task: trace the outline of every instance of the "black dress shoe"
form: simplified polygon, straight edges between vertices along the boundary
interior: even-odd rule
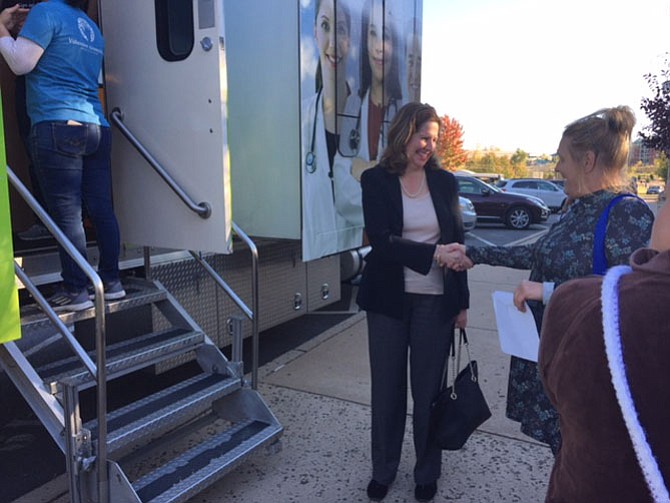
[[[369,499],[373,501],[382,501],[387,494],[389,486],[380,483],[373,479],[368,485],[367,490],[367,494]]]
[[[423,485],[418,483],[415,488],[415,499],[420,502],[427,502],[432,501],[437,491],[437,486],[436,481],[432,483]]]

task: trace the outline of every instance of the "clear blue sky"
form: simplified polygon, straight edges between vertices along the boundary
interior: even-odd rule
[[[552,1],[522,0],[423,0],[423,37],[422,100],[434,106],[440,115],[450,115],[463,125],[465,149],[497,147],[507,152],[520,148],[532,154],[554,153],[565,124],[600,108],[627,104],[635,111],[639,128],[649,123],[639,106],[642,97],[652,95],[642,75],[649,72],[657,74],[664,53],[670,51],[670,3],[666,0],[574,0]]]

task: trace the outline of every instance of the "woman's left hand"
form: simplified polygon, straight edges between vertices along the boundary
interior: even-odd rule
[[[467,309],[462,309],[455,318],[454,321],[456,329],[457,328],[466,328],[467,324]]]
[[[516,288],[513,295],[513,301],[518,310],[522,312],[526,312],[526,306],[525,304],[526,300],[537,300],[541,301],[543,298],[543,284],[539,282],[535,282],[527,280],[523,280]]]

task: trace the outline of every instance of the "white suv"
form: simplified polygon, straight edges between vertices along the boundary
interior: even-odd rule
[[[506,192],[526,194],[540,198],[551,210],[558,211],[562,206],[567,196],[561,187],[547,180],[528,178],[530,179],[522,179],[500,180],[496,182],[496,186]]]

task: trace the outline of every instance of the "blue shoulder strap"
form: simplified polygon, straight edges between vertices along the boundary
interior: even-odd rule
[[[644,201],[635,195],[626,193],[618,195],[611,200],[606,208],[602,212],[596,225],[593,250],[593,274],[604,275],[608,269],[608,265],[605,250],[605,244],[606,230],[609,214],[613,206],[615,206],[622,198],[633,197],[642,201]]]

